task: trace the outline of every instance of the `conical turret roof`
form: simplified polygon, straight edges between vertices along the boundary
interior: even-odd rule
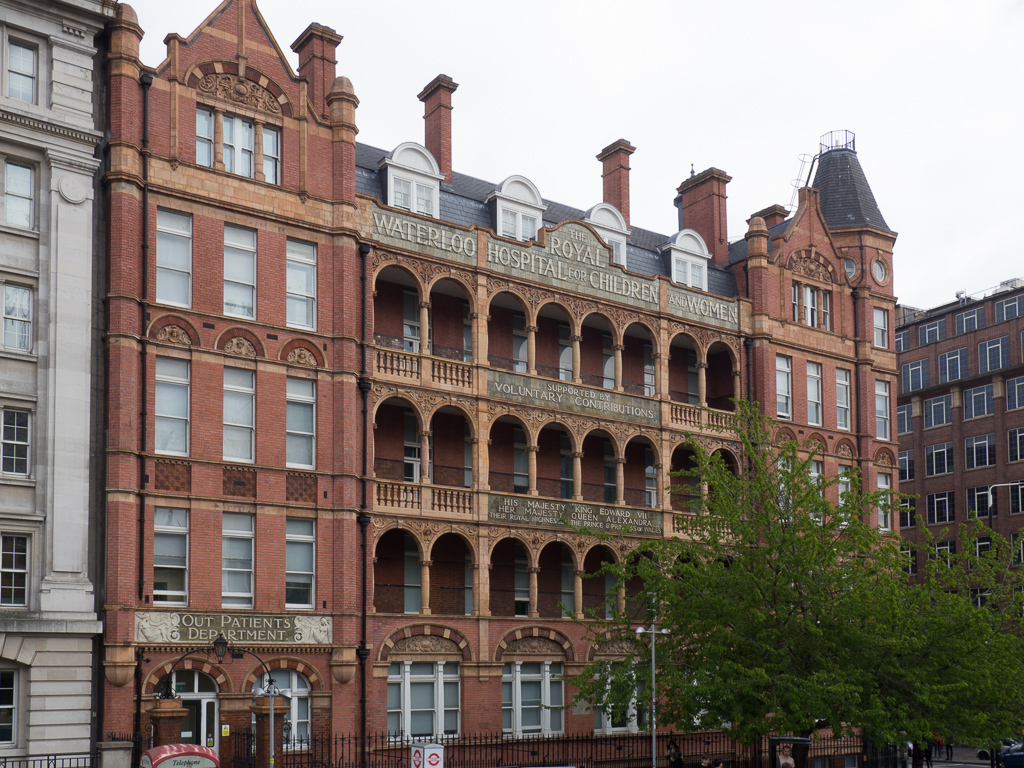
[[[869,226],[891,231],[882,216],[857,156],[852,132],[840,132],[849,137],[838,146],[832,145],[828,149],[823,137],[822,150],[817,163],[817,168],[812,186],[820,191],[820,207],[827,225],[831,228],[854,226]]]

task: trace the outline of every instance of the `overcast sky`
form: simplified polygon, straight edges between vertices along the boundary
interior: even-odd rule
[[[523,0],[507,4],[474,0],[346,2],[339,0],[259,0],[258,5],[293,68],[298,64],[289,46],[312,21],[332,27],[345,37],[338,50],[338,74],[350,77],[360,101],[357,117],[360,141],[385,149],[423,138],[423,106],[415,97],[438,73],[450,75],[460,86],[453,98],[453,162],[455,170],[496,183],[515,173],[531,178],[545,198],[585,209],[601,201],[599,150],[622,137],[638,148],[631,159],[631,224],[670,235],[678,230],[674,190],[690,173],[714,166],[731,175],[728,205],[730,241],[743,236],[749,214],[775,203],[787,205],[794,199],[793,182],[818,150],[819,135],[842,128],[855,132],[858,156],[888,226],[899,233],[894,258],[896,293],[902,303],[924,308],[951,301],[959,289],[975,294],[1024,274],[1022,223],[1024,164],[1024,3],[1019,0],[869,0],[780,2],[660,0]],[[219,4],[214,0],[130,0],[144,30],[143,61],[153,67],[165,58],[164,37],[172,31],[187,37]]]

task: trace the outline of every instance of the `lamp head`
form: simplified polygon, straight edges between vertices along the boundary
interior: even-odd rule
[[[228,642],[221,631],[213,643],[213,650],[218,662],[222,662],[227,654],[228,648]]]

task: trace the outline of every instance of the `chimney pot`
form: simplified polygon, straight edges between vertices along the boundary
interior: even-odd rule
[[[336,49],[343,37],[331,28],[312,22],[290,47],[299,57],[299,75],[306,78],[309,83],[308,95],[313,102],[317,115],[328,116],[327,99],[328,92],[333,85],[336,75]]]

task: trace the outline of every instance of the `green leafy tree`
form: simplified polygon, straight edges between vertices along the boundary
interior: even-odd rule
[[[964,527],[962,552],[929,559],[921,585],[909,579],[903,539],[878,527],[879,507],[896,509],[896,493],[863,491],[855,472],[839,478],[816,478],[811,474],[815,446],[778,441],[772,424],[747,403],[739,403],[733,428],[742,447],[740,472],[692,440],[693,468],[679,474],[696,478],[707,489],[692,513],[676,516],[677,537],[645,542],[631,559],[605,568],[631,589],[626,611],[609,621],[596,614],[587,621],[595,644],[631,642],[634,663],[590,665],[576,680],[581,698],[606,711],[646,707],[644,690],[649,691],[649,635],[635,635],[634,627],[654,621],[671,632],[657,637],[658,724],[688,731],[721,730],[747,744],[769,733],[807,735],[828,726],[837,734],[856,731],[881,742],[922,741],[932,734],[985,744],[1018,731],[1024,710],[1024,648],[1021,641],[1021,579],[1006,542],[990,535],[987,552],[976,537],[979,521]]]

